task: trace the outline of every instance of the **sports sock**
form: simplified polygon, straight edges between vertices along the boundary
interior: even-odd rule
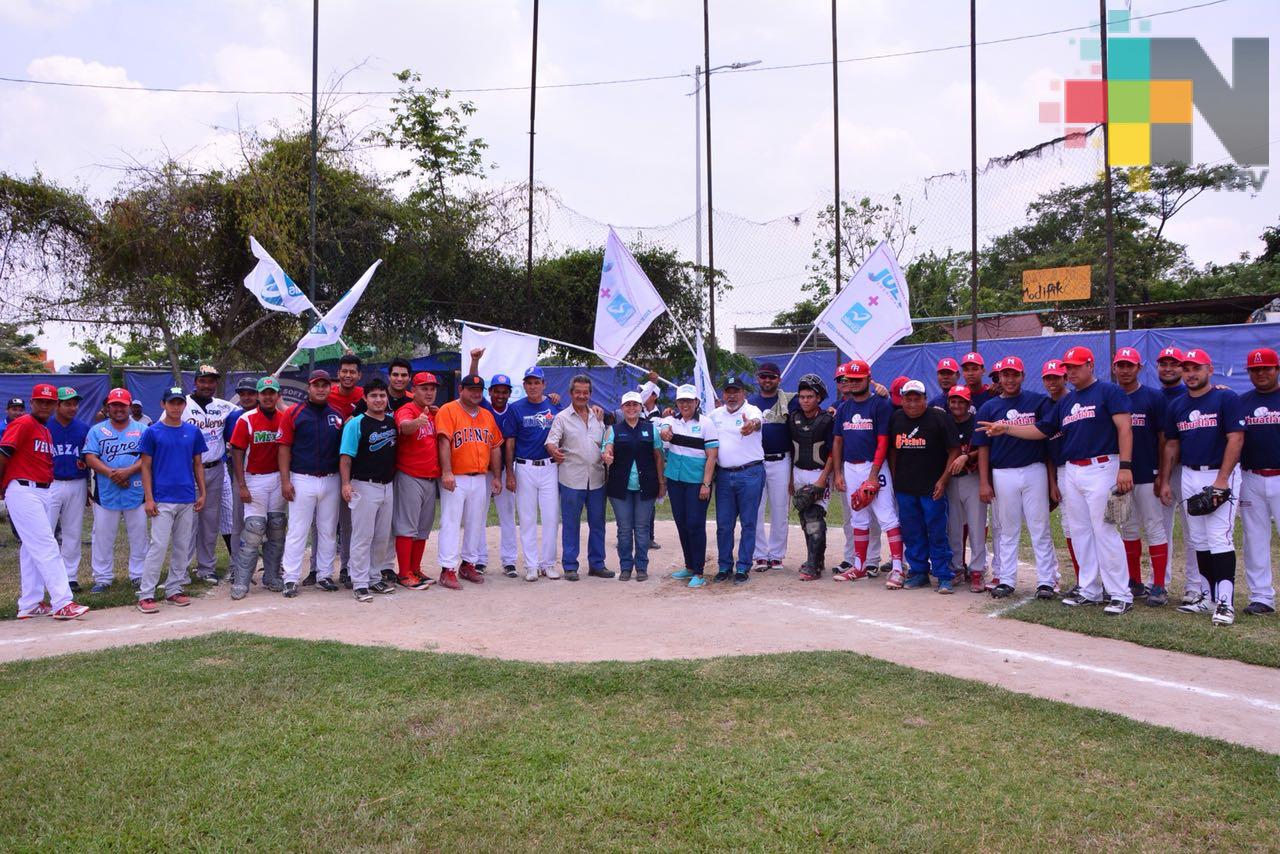
[[[869,529],[862,529],[854,528],[853,530],[855,555],[856,565],[860,568],[864,567],[866,561],[866,557],[869,541]]]
[[[1141,583],[1141,539],[1135,540],[1125,540],[1123,541],[1127,564],[1129,579],[1130,583]]]
[[[888,542],[890,552],[895,568],[900,568],[903,560],[903,548],[901,528],[896,526],[885,531]]]
[[[1152,566],[1153,585],[1165,587],[1168,561],[1168,544],[1150,545],[1149,550],[1149,555]]]
[[[398,569],[399,576],[406,579],[411,573],[411,555],[413,543],[413,538],[405,536],[397,536],[395,539],[395,549],[397,557]]]
[[[1207,551],[1196,550],[1195,554],[1197,567],[1201,576],[1208,587],[1211,593],[1213,589],[1212,581],[1211,580],[1214,576],[1213,563],[1211,553]]]
[[[1234,584],[1236,565],[1236,557],[1234,552],[1226,552],[1224,553],[1217,553],[1212,556],[1218,578],[1216,588],[1215,601],[1233,607]]]
[[[421,575],[421,562],[425,549],[426,539],[413,539],[410,561],[410,568],[415,572]]]
[[[1079,564],[1073,548],[1072,538],[1065,538],[1066,546],[1073,568],[1077,582],[1079,581]]]

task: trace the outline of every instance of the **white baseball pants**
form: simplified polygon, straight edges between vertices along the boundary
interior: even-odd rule
[[[488,502],[488,476],[484,474],[455,475],[456,486],[453,491],[441,488],[442,513],[438,549],[439,560],[442,568],[456,569],[462,561],[475,562],[481,555],[480,545],[485,535],[485,525]]]
[[[147,519],[142,505],[126,510],[112,510],[95,503],[93,507],[93,525],[91,543],[91,565],[94,583],[111,583],[114,578],[114,550],[119,524],[123,520],[129,545],[128,576],[131,580],[141,580],[148,546],[148,534]]]
[[[543,570],[554,567],[559,536],[559,511],[558,466],[549,460],[546,465],[538,466],[528,462],[515,462],[516,500],[519,523],[519,535],[526,571],[531,568]]]
[[[251,496],[251,501],[243,505],[243,518],[247,519],[256,516],[266,519],[270,513],[286,513],[285,502],[281,490],[279,473],[253,474],[245,472],[245,482]]]
[[[50,517],[50,490],[21,484],[11,479],[5,490],[5,500],[8,516],[21,542],[19,554],[20,572],[20,592],[17,604],[19,612],[31,609],[40,603],[48,591],[51,606],[55,612],[73,600],[64,564],[61,560]]]
[[[222,509],[219,518],[219,534],[224,536],[236,533],[234,514],[234,491],[229,466],[223,465],[223,488],[221,500]]]
[[[381,573],[391,549],[394,488],[392,483],[382,484],[359,480],[351,480],[355,500],[350,504],[351,518],[351,540],[349,574],[354,589],[367,588],[382,580]],[[327,569],[332,572],[332,552]],[[302,528],[304,538],[308,528]],[[294,567],[295,577],[300,570]]]
[[[1236,508],[1234,502],[1226,502],[1211,514],[1204,516],[1187,516],[1187,531],[1194,550],[1215,553],[1234,552],[1234,528]],[[1183,503],[1194,494],[1213,484],[1217,477],[1217,470],[1200,471],[1182,465],[1182,490],[1181,499]],[[1231,475],[1227,484],[1234,494],[1239,494],[1240,484],[1240,472],[1238,466]]]
[[[823,472],[820,470],[809,470],[797,468],[793,470],[792,475],[794,482],[794,489],[798,490],[804,486],[815,483]],[[825,510],[829,505],[829,500],[832,493],[829,485],[830,477],[828,480],[828,487],[822,494],[817,503],[819,503]]]
[[[1060,497],[1065,495],[1065,473],[1067,462],[1056,468],[1056,481]],[[1067,539],[1071,539],[1070,526],[1069,521],[1064,509],[1060,508],[1060,523],[1063,537]],[[1060,498],[1060,506],[1063,500]]]
[[[1199,591],[1208,596],[1210,592],[1208,581],[1199,572],[1195,551],[1188,529],[1188,517],[1185,511],[1185,505],[1182,501],[1182,466],[1174,466],[1171,476],[1171,489],[1175,500],[1172,505],[1163,508],[1163,517],[1167,543],[1172,543],[1174,522],[1175,515],[1180,519],[1184,542],[1184,557],[1185,589],[1191,591]],[[1170,577],[1173,569],[1171,553],[1169,569]]]
[[[505,488],[505,474],[503,474],[503,490],[492,499],[498,517],[500,532],[500,555],[503,566],[516,564],[518,557],[518,543],[516,520],[516,495]],[[487,536],[480,539],[478,563],[489,565],[489,554]],[[486,476],[491,489],[492,476]]]
[[[49,488],[49,516],[51,525],[56,531],[60,525],[61,535],[59,546],[60,557],[69,581],[77,580],[81,556],[84,516],[88,493],[88,479],[54,480]]]
[[[791,477],[791,462],[789,454],[779,460],[764,460],[765,480],[757,518],[754,560],[781,560],[785,558],[789,523],[790,499],[788,488]]]
[[[1128,586],[1127,562],[1120,533],[1115,526],[1104,521],[1106,505],[1115,483],[1119,462],[1113,455],[1104,463],[1093,462],[1083,466],[1068,462],[1063,465],[1066,472],[1063,497],[1063,508],[1072,532],[1073,546],[1080,567],[1079,582],[1084,596],[1099,601],[1106,597],[1132,603],[1132,594]]]
[[[158,515],[151,520],[150,539],[137,598],[163,598],[181,593],[190,580],[188,566],[191,543],[196,521],[194,503],[157,503]],[[159,587],[159,581],[166,558],[170,561],[165,586]]]
[[[336,474],[317,476],[302,474],[292,474],[290,479],[295,491],[294,501],[287,502],[288,522],[283,558],[283,581],[297,583],[301,578],[304,554],[312,524],[316,525],[317,576],[321,578],[332,576],[336,545],[336,537],[341,490],[340,477]]]
[[[869,529],[873,515],[882,530],[887,531],[899,525],[891,475],[887,466],[882,467],[879,476],[880,489],[870,505],[859,510],[852,510],[852,529]],[[843,462],[843,471],[848,494],[852,494],[869,476],[872,464],[870,462],[856,463]]]
[[[1134,507],[1129,519],[1121,528],[1122,539],[1128,541],[1141,539],[1145,540],[1148,546],[1167,544],[1163,518],[1164,506],[1155,492],[1152,484],[1135,484],[1133,491]]]
[[[1251,600],[1275,608],[1275,594],[1270,549],[1272,524],[1280,530],[1280,476],[1264,476],[1245,471],[1242,475],[1240,499],[1240,513],[1243,523],[1245,572]]]
[[[949,479],[947,488],[948,508],[948,538],[952,553],[952,569],[954,576],[966,579],[969,572],[986,572],[986,506],[979,498],[979,479],[976,473],[969,473],[962,476]],[[966,525],[968,529],[969,560],[963,563],[965,537],[964,532]]]
[[[1047,470],[1042,462],[1021,467],[992,469],[993,486],[995,493],[993,515],[998,517],[1000,535],[995,546],[1000,557],[1000,582],[1013,587],[1017,586],[1018,566],[1018,548],[1022,526],[1025,522],[1033,548],[1038,586],[1053,586],[1057,579],[1057,559],[1050,528]]]

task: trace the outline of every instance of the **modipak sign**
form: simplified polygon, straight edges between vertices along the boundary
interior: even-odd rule
[[[1091,295],[1091,285],[1092,265],[1087,265],[1030,270],[1023,271],[1023,303],[1037,303],[1088,299]]]

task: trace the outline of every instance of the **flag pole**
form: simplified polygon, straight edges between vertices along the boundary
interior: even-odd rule
[[[817,326],[813,325],[806,336],[802,341],[800,345],[785,366],[780,374],[779,379],[781,381],[810,340],[817,331]]]
[[[308,207],[308,228],[309,234],[308,255],[309,301],[314,304],[316,297],[316,236],[318,164],[318,28],[319,0],[313,0],[313,45],[312,68],[311,117]],[[311,359],[311,368],[314,369],[314,353]]]
[[[555,344],[588,353],[596,356],[604,360],[606,357],[598,351],[568,342],[541,335],[534,335],[487,324],[478,323],[455,318],[453,322],[481,329],[493,331],[504,331],[536,338]],[[647,374],[652,370],[642,366],[626,360],[609,356],[619,363],[639,370]],[[658,379],[672,388],[678,388],[677,384],[659,375]]]

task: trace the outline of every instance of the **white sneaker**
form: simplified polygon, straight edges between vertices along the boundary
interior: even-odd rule
[[[562,576],[561,571],[557,568],[553,566],[548,566],[543,571],[545,575],[548,579],[555,580],[560,579]]]
[[[536,582],[539,577],[539,571],[535,566],[527,569],[525,576],[525,580],[528,582]]]
[[[1235,614],[1233,608],[1224,602],[1217,605],[1212,617],[1212,624],[1216,626],[1228,626],[1234,624]]]
[[[1132,603],[1116,599],[1112,599],[1110,603],[1102,609],[1104,613],[1110,615],[1122,615],[1131,612],[1133,608]]]
[[[1209,598],[1202,595],[1201,597],[1193,602],[1179,606],[1176,611],[1191,614],[1209,614],[1214,613],[1215,609],[1214,603]]]
[[[1198,590],[1193,590],[1189,589],[1184,592],[1181,603],[1183,605],[1194,605],[1208,598],[1206,594]]]

